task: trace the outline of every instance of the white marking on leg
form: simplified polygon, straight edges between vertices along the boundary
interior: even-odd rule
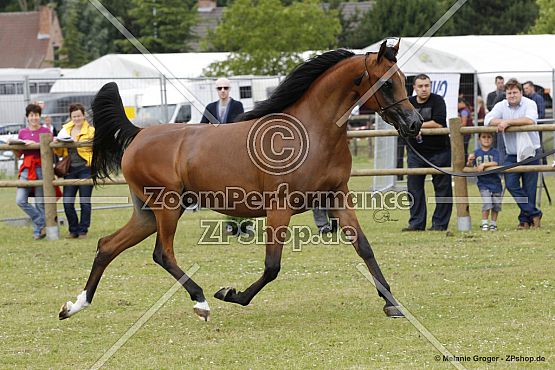
[[[70,301],[67,302],[66,305],[68,317],[72,316],[73,315],[83,309],[89,306],[90,304],[86,299],[86,291],[84,291],[76,297],[78,298],[74,304]]]
[[[197,302],[194,306],[195,309],[200,309],[208,311],[210,311],[209,305],[208,305],[207,301],[202,301],[204,302]]]

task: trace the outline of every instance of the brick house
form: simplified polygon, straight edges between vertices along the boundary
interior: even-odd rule
[[[52,67],[57,56],[57,50],[63,45],[63,39],[62,32],[56,12],[48,6],[41,6],[38,11],[24,12],[16,12],[0,13],[0,48],[2,55],[0,59],[0,68],[41,68]]]

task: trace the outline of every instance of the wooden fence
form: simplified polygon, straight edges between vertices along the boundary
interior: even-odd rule
[[[53,161],[52,148],[71,148],[91,146],[91,143],[54,143],[49,135],[41,133],[40,144],[18,145],[0,144],[0,150],[25,150],[40,149],[42,165],[43,180],[28,181],[10,180],[0,181],[0,188],[9,187],[33,187],[42,186],[45,199],[55,199],[55,186],[74,185],[92,185],[92,180],[75,180],[55,179],[53,168]],[[476,172],[476,169],[465,167],[464,139],[462,135],[483,132],[496,132],[496,127],[461,127],[460,118],[449,119],[449,128],[435,129],[422,129],[422,135],[441,135],[450,134],[452,158],[452,167],[444,169],[457,172]],[[470,224],[467,183],[466,177],[454,177],[454,196],[456,200],[457,224],[459,230],[464,231],[469,230]],[[396,168],[394,169],[364,169],[352,170],[351,176],[373,176],[406,175],[441,174],[438,170],[431,168]],[[60,238],[56,220],[57,202],[45,202],[45,210],[47,237],[50,241]],[[399,136],[395,129],[388,130],[368,130],[352,131],[348,133],[348,137],[353,138]],[[512,168],[505,172],[555,172],[555,167],[548,165],[528,165]],[[555,131],[555,124],[536,125],[513,127],[508,128],[506,132]],[[103,185],[126,184],[125,179],[118,177],[113,180],[101,181]]]

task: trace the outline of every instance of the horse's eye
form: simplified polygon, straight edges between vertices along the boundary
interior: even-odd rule
[[[387,88],[391,88],[392,86],[392,82],[389,80],[385,81],[384,80],[383,87]]]

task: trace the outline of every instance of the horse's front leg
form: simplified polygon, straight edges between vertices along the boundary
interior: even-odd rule
[[[281,209],[279,210],[269,210],[267,213],[267,223],[266,234],[267,238],[265,264],[265,268],[262,277],[255,282],[243,292],[237,292],[235,288],[229,287],[221,289],[214,294],[214,297],[224,301],[236,303],[246,306],[264,286],[275,279],[280,271],[280,267],[283,244],[286,237],[287,229],[292,212],[288,209]]]
[[[334,217],[338,218],[341,228],[352,243],[358,254],[364,261],[374,279],[379,294],[385,301],[384,312],[389,317],[402,317],[404,316],[398,307],[398,304],[391,294],[390,287],[382,273],[373,253],[372,249],[358,221],[355,211],[350,207],[346,207],[342,209],[335,209],[331,211]]]

